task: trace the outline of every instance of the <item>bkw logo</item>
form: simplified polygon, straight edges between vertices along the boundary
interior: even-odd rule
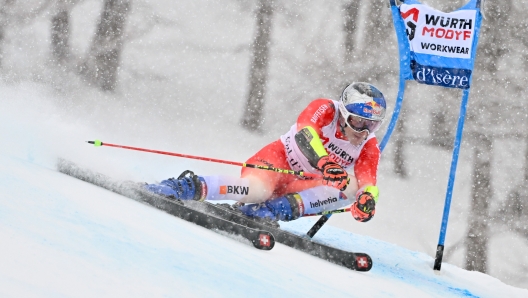
[[[222,194],[226,194],[230,193],[231,194],[235,194],[248,195],[249,191],[249,187],[239,186],[220,186],[220,190],[219,193]]]

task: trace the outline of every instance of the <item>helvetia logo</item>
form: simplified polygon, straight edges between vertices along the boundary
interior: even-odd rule
[[[310,207],[312,208],[321,207],[321,206],[337,202],[339,200],[335,197],[331,197],[321,201],[319,200],[318,200],[315,202],[310,202]]]
[[[467,89],[470,87],[469,82],[470,82],[471,70],[462,69],[446,68],[434,67],[421,65],[415,61],[411,61],[411,65],[413,76],[416,81],[420,83],[431,85],[441,86],[449,88],[454,88]]]
[[[249,191],[249,187],[241,186],[220,186],[219,194],[226,194],[230,193],[231,194],[235,194],[248,195]]]

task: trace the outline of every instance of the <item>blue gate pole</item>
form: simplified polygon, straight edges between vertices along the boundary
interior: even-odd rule
[[[452,159],[444,207],[439,239],[435,258],[434,269],[439,271],[441,267],[443,255],[445,239],[448,221],[452,196],[457,166],[465,119],[467,105],[469,94],[469,89],[464,89],[461,103],[461,107],[459,116],[457,129],[454,143]]]
[[[386,132],[382,141],[380,144],[380,150],[382,153],[389,140],[396,125],[398,119],[402,104],[404,95],[405,87],[405,79],[401,77],[400,76],[400,80],[398,94],[393,113],[392,117]]]

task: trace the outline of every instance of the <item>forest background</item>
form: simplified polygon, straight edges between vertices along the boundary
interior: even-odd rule
[[[254,152],[286,131],[306,104],[317,97],[338,98],[346,84],[355,81],[370,81],[385,93],[391,115],[398,87],[398,54],[388,1],[356,0],[303,1],[239,0],[210,1],[122,0],[0,0],[0,84],[17,92],[30,92],[36,96],[21,103],[20,119],[29,123],[59,119],[64,128],[55,130],[56,139],[41,140],[33,135],[26,136],[55,147],[54,155],[69,156],[75,146],[65,144],[85,141],[86,130],[105,141],[163,150],[243,161]],[[484,1],[484,18],[477,56],[446,243],[444,261],[469,269],[487,273],[515,286],[528,288],[528,185],[528,149],[526,88],[528,61],[528,26],[523,12],[528,11],[528,1]],[[409,81],[398,126],[383,154],[380,170],[381,197],[376,219],[363,226],[346,215],[336,215],[327,223],[361,234],[365,234],[434,256],[436,247],[460,102],[460,91],[427,86]],[[161,179],[178,174],[189,167],[199,174],[238,174],[237,168],[178,160],[164,160],[143,154],[134,164],[120,159],[124,152],[99,158],[83,156],[85,163],[113,174],[146,180]],[[464,0],[422,2],[446,12],[462,7]],[[160,163],[157,173],[140,173],[141,163]],[[41,109],[44,115],[37,119],[24,119],[26,111]],[[384,134],[386,123],[378,134],[379,140]],[[1,100],[10,101],[8,93]]]

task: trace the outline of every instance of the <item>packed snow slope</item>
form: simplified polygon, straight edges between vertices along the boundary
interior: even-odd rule
[[[288,297],[292,296],[315,297],[528,297],[528,290],[508,286],[497,279],[478,272],[469,272],[444,262],[440,274],[433,273],[431,256],[366,236],[362,236],[327,225],[313,239],[345,249],[370,253],[375,263],[369,273],[357,273],[279,244],[271,251],[260,251],[245,243],[194,225],[153,208],[57,172],[55,162],[58,157],[65,157],[89,168],[108,173],[130,172],[128,178],[143,177],[139,173],[156,171],[156,163],[168,162],[164,156],[156,157],[148,163],[139,162],[137,153],[128,154],[107,148],[94,148],[84,143],[86,131],[75,130],[72,126],[56,125],[53,112],[35,106],[23,113],[20,106],[3,103],[0,110],[2,146],[0,152],[0,297]],[[305,218],[289,223],[282,223],[283,229],[303,234],[313,223],[313,219]],[[50,117],[36,126],[27,124],[44,112]],[[62,138],[49,131],[62,131]],[[6,98],[10,96],[9,89],[4,89]]]

